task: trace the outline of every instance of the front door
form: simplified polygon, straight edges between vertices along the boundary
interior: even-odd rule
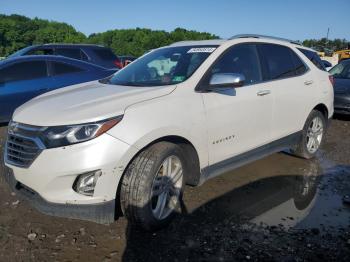
[[[201,85],[209,85],[210,77],[217,73],[238,73],[244,75],[245,79],[245,83],[242,87],[217,89],[216,91],[206,92],[202,93],[206,113],[208,137],[209,159],[209,165],[213,164],[254,149],[271,141],[271,128],[273,100],[268,84],[262,82],[262,74],[257,50],[255,44],[239,44],[233,46],[218,59],[211,68]]]

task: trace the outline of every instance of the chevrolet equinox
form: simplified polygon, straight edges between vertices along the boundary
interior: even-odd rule
[[[185,184],[195,186],[209,179],[250,162],[279,151],[287,150],[297,156],[307,159],[314,157],[323,142],[328,122],[333,113],[333,92],[332,79],[315,58],[311,59],[306,55],[314,51],[294,42],[282,39],[255,35],[240,35],[227,40],[187,41],[152,50],[123,69],[106,79],[76,85],[46,93],[29,101],[16,110],[9,125],[4,157],[10,171],[6,173],[6,178],[11,187],[27,199],[41,212],[51,215],[108,223],[114,221],[118,209],[132,223],[151,230],[167,225],[181,207],[181,198]]]

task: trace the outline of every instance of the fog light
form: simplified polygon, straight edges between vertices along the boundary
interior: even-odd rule
[[[95,171],[94,171],[82,174],[78,176],[73,186],[73,188],[77,193],[82,194],[88,196],[93,196],[95,187],[98,179],[102,174],[102,172],[101,170],[97,170]]]

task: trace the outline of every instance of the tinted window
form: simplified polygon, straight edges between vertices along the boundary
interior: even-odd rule
[[[341,63],[332,68],[329,72],[332,75],[336,78],[350,79],[350,63],[343,63],[345,62]]]
[[[291,50],[291,54],[294,65],[295,71],[295,75],[300,75],[304,74],[307,70],[307,68],[301,59],[292,51]]]
[[[97,57],[102,60],[109,60],[107,61],[115,60],[117,59],[116,55],[109,49],[105,48],[95,48],[97,49],[92,49],[92,50]]]
[[[53,55],[53,49],[37,49],[33,50],[27,53],[29,55]]]
[[[295,68],[292,56],[291,50],[287,47],[279,45],[271,44],[262,44],[258,46],[261,53],[264,58],[264,65],[266,68],[268,79],[279,79],[287,77],[294,76],[295,74]]]
[[[253,84],[261,81],[262,79],[257,52],[255,45],[245,44],[241,44],[233,47],[222,56],[214,65],[211,69],[211,73],[210,76],[216,73],[238,73],[243,74],[246,80],[245,83],[248,84]]]
[[[76,48],[57,48],[56,50],[56,54],[59,55],[68,57],[81,60],[81,53],[80,49]]]
[[[0,82],[6,82],[24,80],[28,80],[33,79],[42,78],[47,76],[47,71],[46,62],[42,61],[29,61],[27,62],[23,62],[14,64],[4,68],[0,70]]]
[[[321,70],[326,71],[326,70],[320,58],[317,53],[309,50],[301,49],[303,48],[298,48],[298,50],[302,52],[313,64]]]
[[[56,75],[66,74],[80,72],[84,70],[80,68],[75,66],[64,63],[54,62],[52,64],[53,74]]]
[[[89,59],[87,55],[82,51],[81,52],[81,59],[85,61],[88,61]]]

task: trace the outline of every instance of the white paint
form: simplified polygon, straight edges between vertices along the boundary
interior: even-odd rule
[[[123,114],[123,120],[105,134],[90,141],[62,148],[44,150],[29,168],[19,168],[8,164],[13,170],[17,180],[37,191],[45,200],[56,203],[75,203],[79,204],[96,203],[114,199],[124,168],[139,151],[153,141],[164,136],[181,136],[193,144],[198,154],[201,169],[231,157],[288,135],[303,128],[306,119],[311,111],[318,103],[326,104],[331,117],[333,113],[333,89],[328,79],[328,73],[317,69],[293,44],[269,39],[242,38],[227,41],[221,40],[177,43],[172,46],[215,44],[219,45],[190,78],[178,85],[155,87],[134,87],[103,85],[96,81],[57,90],[43,95],[28,102],[15,111],[13,119],[22,123],[41,126],[76,124],[96,121]],[[293,49],[305,62],[311,71],[301,76],[236,88],[236,94],[232,96],[213,92],[209,93],[199,93],[194,90],[203,75],[217,58],[232,45],[246,42],[266,42],[285,45]],[[78,174],[101,168],[103,174],[99,179],[93,197],[82,196],[73,191],[72,185]],[[268,89],[271,93],[266,96],[257,96],[257,92]],[[235,137],[222,143],[214,144],[212,142],[231,136]],[[305,85],[304,81],[313,81],[312,85]]]

